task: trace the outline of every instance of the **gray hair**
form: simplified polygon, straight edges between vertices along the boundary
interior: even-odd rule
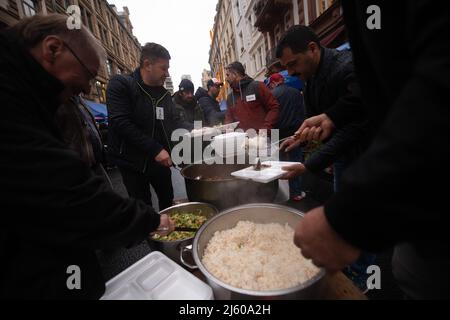
[[[106,52],[102,45],[88,29],[83,25],[78,29],[69,29],[67,25],[68,16],[60,14],[53,14],[43,15],[39,14],[22,20],[12,27],[9,30],[15,34],[17,40],[25,47],[28,49],[34,48],[47,37],[52,35],[61,37],[66,42],[75,48],[85,48],[92,51],[96,56],[102,65],[106,59]]]

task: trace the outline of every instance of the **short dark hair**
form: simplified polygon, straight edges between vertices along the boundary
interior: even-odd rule
[[[228,65],[225,69],[227,70],[231,70],[235,71],[241,75],[241,76],[245,76],[246,74],[246,72],[244,67],[241,62],[235,61]]]
[[[282,37],[277,46],[276,55],[277,58],[281,58],[284,49],[289,48],[295,53],[300,53],[306,51],[309,43],[313,42],[320,46],[320,42],[319,38],[315,32],[311,28],[301,25],[297,25],[290,28]]]
[[[140,66],[142,67],[144,66],[144,62],[146,59],[153,63],[158,59],[163,59],[168,60],[172,59],[167,49],[162,46],[162,45],[155,43],[146,43],[142,48],[142,50],[140,60]]]

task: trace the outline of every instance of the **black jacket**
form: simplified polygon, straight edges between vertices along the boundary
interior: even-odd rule
[[[284,84],[281,84],[275,88],[272,92],[275,97],[278,101],[280,106],[280,116],[276,128],[280,129],[280,140],[290,136],[294,135],[295,133],[300,127],[304,120],[305,114],[303,97],[300,91]]]
[[[139,68],[132,75],[116,75],[110,80],[107,90],[107,104],[109,120],[108,145],[108,153],[111,163],[145,174],[157,169],[161,166],[155,161],[155,157],[164,149],[170,153],[172,147],[171,136],[174,129],[183,127],[172,101],[170,93],[162,87],[149,87],[145,85],[141,77]],[[158,120],[155,111],[157,107],[162,107],[164,111],[164,120]]]
[[[226,112],[220,110],[220,106],[218,101],[210,96],[206,90],[202,88],[198,88],[195,95],[196,98],[203,111],[206,126],[213,127],[217,125],[220,125],[224,123],[225,117]]]
[[[305,105],[308,118],[326,113],[336,126],[336,131],[320,150],[312,154],[305,164],[309,171],[318,172],[326,168],[338,160],[343,160],[348,163],[355,159],[360,153],[362,148],[367,144],[367,113],[362,103],[359,86],[353,65],[352,54],[348,52],[339,52],[333,49],[322,48],[322,55],[318,70],[313,78],[307,82],[305,92]]]
[[[0,196],[2,219],[0,226],[0,298],[57,299],[97,299],[104,293],[104,281],[95,253],[99,249],[130,245],[141,241],[159,225],[159,216],[142,202],[124,199],[110,190],[104,180],[96,176],[74,151],[68,149],[54,120],[56,111],[60,104],[57,98],[63,88],[63,84],[45,71],[30,55],[8,36],[0,33],[0,96],[2,115],[0,119]],[[81,267],[81,290],[67,290],[68,267],[74,265]]]
[[[344,176],[342,188],[325,207],[326,215],[333,228],[343,237],[358,247],[368,250],[380,250],[404,242],[425,242],[421,255],[448,255],[450,240],[449,225],[449,212],[445,205],[448,194],[450,152],[448,147],[450,120],[448,97],[450,90],[450,41],[448,34],[450,27],[450,15],[448,10],[437,10],[434,1],[344,1],[343,5],[345,19],[354,53],[356,69],[360,80],[364,103],[370,112],[372,139],[370,146],[360,158],[349,168]],[[380,30],[370,30],[367,26],[367,8],[371,5],[379,5],[382,16]]]
[[[180,92],[176,92],[172,97],[173,103],[178,114],[178,117],[182,127],[190,131],[194,130],[194,122],[202,122],[202,128],[204,125],[204,121],[203,112],[201,106],[196,101],[195,96],[191,102],[184,101],[180,96]]]

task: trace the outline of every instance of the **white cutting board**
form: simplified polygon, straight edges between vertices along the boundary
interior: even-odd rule
[[[268,183],[279,179],[287,172],[281,169],[284,167],[287,167],[292,165],[301,164],[298,162],[289,162],[271,161],[267,161],[262,163],[263,166],[266,165],[270,166],[270,168],[265,168],[260,171],[256,171],[253,166],[242,170],[231,173],[232,176],[241,179],[246,180],[250,180],[261,183]]]

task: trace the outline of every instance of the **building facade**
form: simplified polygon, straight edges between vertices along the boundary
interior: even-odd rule
[[[106,89],[108,81],[113,75],[132,72],[139,64],[141,48],[140,44],[132,32],[133,28],[129,17],[130,15],[128,8],[124,7],[122,12],[119,12],[115,6],[110,4],[105,0],[0,0],[0,23],[9,26],[26,17],[38,14],[59,13],[66,14],[67,8],[71,5],[79,5],[81,12],[81,17],[84,25],[89,28],[96,38],[101,42],[107,53],[107,57],[105,65],[100,68],[95,84],[91,89],[90,94],[86,98],[97,102],[106,103]]]
[[[225,83],[219,96],[221,100],[225,99],[227,93],[229,88],[227,83],[225,81],[225,67],[232,62],[237,60],[236,41],[236,30],[233,11],[232,13],[232,0],[219,0],[216,9],[216,15],[214,21],[214,26],[211,32],[211,39],[212,43],[210,53],[209,63],[211,67],[212,75],[216,78]]]
[[[226,15],[222,8],[231,6],[234,23],[234,28],[236,51],[236,57],[246,68],[247,74],[257,80],[263,80],[266,75],[267,67],[277,61],[275,56],[276,46],[284,33],[291,27],[298,24],[310,26],[318,35],[323,46],[336,47],[347,41],[343,18],[339,0],[220,0],[217,7],[217,13],[215,21],[210,54],[210,63],[213,73],[217,75],[224,72],[219,68],[228,62],[227,55],[223,54],[224,48],[232,48],[225,43],[226,34],[222,37],[216,32],[224,29]]]
[[[201,77],[202,87],[205,89],[207,89],[207,83],[212,77],[211,71],[204,69],[202,73],[202,79]]]

